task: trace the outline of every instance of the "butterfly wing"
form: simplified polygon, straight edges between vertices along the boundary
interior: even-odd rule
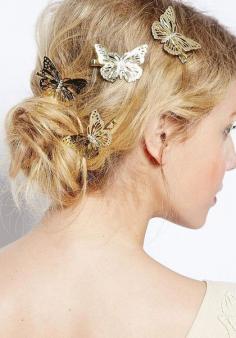
[[[62,138],[62,141],[63,143],[72,147],[75,149],[77,149],[78,145],[86,146],[88,145],[88,141],[87,137],[82,134],[79,134],[75,135],[69,135]]]
[[[107,130],[112,130],[117,123],[117,121],[118,120],[114,119],[110,122],[108,122],[104,128]]]
[[[117,122],[116,119],[114,119],[110,122],[98,133],[97,138],[98,142],[100,146],[105,147],[110,145],[112,141],[112,135],[111,131],[114,127]]]
[[[100,44],[95,44],[95,50],[97,55],[98,61],[99,63],[104,65],[105,64],[109,62],[110,62],[110,58],[108,53],[105,47],[104,47]]]
[[[148,47],[145,43],[144,45],[139,46],[131,51],[124,54],[121,58],[120,62],[121,62],[123,66],[119,73],[120,78],[124,77],[127,82],[131,82],[136,80],[140,78],[142,74],[143,71],[139,64],[142,64],[144,62],[144,58],[147,51]]]
[[[99,112],[96,110],[95,110],[91,112],[89,124],[87,128],[87,133],[92,145],[96,147],[99,146],[99,145],[96,138],[104,127],[104,123],[100,116]]]
[[[187,52],[193,50],[195,50],[201,48],[201,45],[192,39],[188,38],[181,34],[178,34],[173,37],[173,38],[176,45],[178,45],[181,50],[183,50]]]
[[[45,77],[48,76],[49,78],[54,79],[58,82],[61,80],[59,73],[56,68],[52,61],[51,61],[49,57],[45,56],[44,57],[43,68],[42,72]]]
[[[105,147],[110,145],[112,140],[111,133],[107,130],[103,130],[97,135],[97,139],[101,147]]]
[[[160,17],[160,22],[163,28],[164,28],[171,33],[175,33],[176,31],[176,18],[174,10],[172,6],[169,6],[164,13]]]
[[[182,35],[183,34],[176,33],[176,35],[171,38],[167,41],[165,42],[164,46],[164,50],[173,55],[178,55],[182,63],[186,63],[188,56],[185,52],[201,48],[201,45],[195,41]]]
[[[57,95],[59,96],[60,100],[65,101],[73,100],[75,97],[74,93],[68,88],[63,83],[61,87],[61,88],[57,90],[56,91]]]
[[[80,93],[81,89],[85,87],[87,85],[87,81],[84,79],[74,79],[66,78],[61,81],[61,86],[57,91],[60,96],[61,99],[64,100],[73,100],[75,97],[75,95]]]
[[[164,50],[173,55],[180,55],[182,52],[182,48],[178,41],[178,39],[174,37],[171,38],[165,41],[164,46],[163,45]]]
[[[82,89],[87,85],[87,81],[84,79],[79,78],[77,79],[65,79],[63,80],[63,84],[65,87],[69,87],[70,88],[74,91],[77,93],[75,94],[79,94]]]
[[[96,148],[108,146],[111,142],[111,135],[109,130],[104,128],[104,122],[101,118],[99,113],[96,109],[91,113],[90,118],[90,122],[88,128],[88,135],[91,135],[90,139],[92,142],[92,146]]]
[[[172,7],[170,5],[160,17],[160,21],[154,21],[151,28],[153,36],[156,39],[163,40],[160,42],[164,43],[166,38],[173,33],[177,32],[176,31],[176,19],[174,11]]]
[[[106,125],[102,131],[98,138],[100,143],[103,147],[108,146],[111,144],[112,138],[111,130],[112,130],[117,122],[116,119],[114,119]]]
[[[103,78],[108,81],[110,82],[114,82],[117,78],[119,74],[118,70],[117,65],[120,59],[119,55],[115,53],[108,53],[106,49],[101,45],[99,44],[95,44],[95,49],[97,54],[98,62],[104,67],[101,67],[100,72]]]
[[[55,93],[54,92],[56,88],[57,88],[58,84],[55,80],[51,80],[47,77],[42,77],[42,79],[40,79],[40,87],[44,90],[48,90],[49,94]],[[44,76],[43,75],[37,72],[36,74],[40,76]]]
[[[121,58],[125,61],[133,62],[139,64],[143,64],[144,62],[145,54],[146,54],[148,49],[148,45],[147,44],[143,44],[143,45],[137,47],[129,52],[125,53],[123,57]]]
[[[135,81],[140,78],[143,72],[142,68],[138,65],[132,62],[127,61],[125,67],[125,68],[121,74],[120,73],[120,78],[124,78],[127,82],[131,82]]]
[[[57,93],[63,101],[64,100],[72,100],[74,99],[76,94],[78,94],[83,87],[87,84],[87,81],[83,79],[63,79],[61,86],[58,90],[57,88]]]
[[[41,76],[42,78],[40,81],[40,85],[43,90],[47,89],[51,87],[51,88],[56,89],[61,79],[60,75],[52,61],[46,56],[44,56],[43,67],[41,73],[37,72],[37,75]]]
[[[110,82],[113,82],[118,78],[119,74],[118,64],[116,60],[113,60],[104,65],[100,70],[100,72],[103,78],[106,80]]]

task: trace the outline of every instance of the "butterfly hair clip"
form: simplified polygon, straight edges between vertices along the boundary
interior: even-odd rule
[[[93,157],[97,155],[100,147],[106,147],[110,145],[112,140],[112,135],[111,131],[117,122],[115,118],[110,122],[105,125],[105,124],[97,110],[93,110],[90,116],[89,124],[87,127],[87,135],[82,134],[72,135],[66,136],[62,138],[62,142],[70,146],[75,149],[80,145],[84,148],[85,155],[89,158]]]
[[[195,41],[185,36],[180,33],[176,32],[176,16],[173,7],[169,6],[164,13],[160,17],[160,21],[154,21],[151,28],[154,39],[161,40],[161,43],[165,45],[163,47],[166,52],[172,55],[177,55],[182,63],[186,63],[188,56],[186,53],[187,52],[201,48],[201,45]]]
[[[148,45],[144,44],[128,52],[121,56],[114,52],[108,52],[105,47],[100,44],[95,44],[95,50],[97,55],[97,59],[91,60],[91,66],[95,67],[99,66],[101,67],[100,72],[102,77],[106,80],[110,82],[115,82],[117,78],[124,79],[128,82],[132,82],[135,81],[141,77],[143,70],[139,65],[144,63],[145,54],[147,53]]]
[[[43,65],[41,72],[37,72],[36,74],[41,77],[40,82],[40,86],[43,90],[47,90],[49,94],[57,95],[63,101],[73,100],[75,97],[75,95],[80,93],[81,89],[87,85],[87,81],[84,79],[72,79],[68,78],[62,79],[62,78],[55,66],[48,56],[44,56]]]

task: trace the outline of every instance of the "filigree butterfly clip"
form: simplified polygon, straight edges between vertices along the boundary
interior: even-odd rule
[[[115,52],[108,52],[105,47],[100,44],[95,44],[95,50],[97,55],[97,59],[92,59],[90,65],[95,67],[99,66],[101,67],[100,72],[102,77],[106,80],[110,82],[114,82],[119,78],[124,79],[128,82],[132,82],[135,81],[141,77],[143,70],[139,65],[144,63],[145,54],[147,53],[148,45],[146,44],[141,45],[130,51],[121,56]]]
[[[114,127],[117,122],[116,119],[114,119],[106,124],[104,122],[101,117],[99,113],[96,109],[91,112],[90,117],[89,124],[87,127],[87,134],[85,135],[83,134],[71,135],[63,137],[62,142],[74,148],[74,149],[78,149],[77,147],[81,145],[84,149],[83,150],[86,156],[89,158],[93,157],[97,155],[100,147],[106,147],[110,145],[112,140],[112,135],[111,131]]]
[[[164,13],[160,17],[160,21],[154,21],[151,28],[154,39],[161,40],[161,43],[165,45],[163,46],[164,50],[170,54],[178,56],[182,63],[186,63],[188,56],[186,53],[187,52],[201,48],[201,45],[195,41],[185,36],[180,33],[176,32],[176,16],[173,7],[169,6]]]
[[[58,96],[63,101],[73,100],[75,97],[75,95],[80,93],[81,89],[87,85],[87,81],[84,79],[77,78],[79,79],[62,78],[55,66],[48,56],[44,56],[43,65],[41,72],[37,72],[36,74],[41,77],[40,82],[40,86],[43,90],[47,90],[49,94],[53,94],[54,96]]]

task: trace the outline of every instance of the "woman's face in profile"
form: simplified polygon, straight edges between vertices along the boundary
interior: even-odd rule
[[[208,211],[215,203],[215,197],[218,191],[222,189],[222,182],[226,171],[231,170],[236,168],[236,162],[235,143],[233,142],[236,138],[233,134],[236,134],[235,130],[230,131],[227,136],[227,127],[236,120],[236,106],[236,81],[232,81],[223,100],[212,110],[210,114],[201,121],[192,137],[184,143],[175,146],[166,154],[164,171],[169,183],[170,199],[175,216],[171,221],[178,224],[192,228],[199,228],[204,224]]]

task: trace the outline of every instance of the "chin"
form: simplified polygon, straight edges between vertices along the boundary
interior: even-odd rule
[[[206,215],[204,218],[199,217],[199,214],[195,219],[192,215],[191,218],[191,219],[184,217],[180,215],[175,212],[175,214],[173,215],[169,215],[166,219],[171,222],[177,225],[191,229],[199,229],[203,227],[205,225],[206,221]]]

